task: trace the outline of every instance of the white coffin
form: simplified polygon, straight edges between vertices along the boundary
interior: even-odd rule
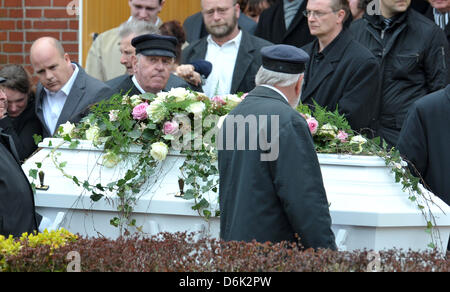
[[[333,222],[333,228],[338,246],[341,250],[369,249],[378,251],[393,248],[402,249],[425,250],[432,241],[431,235],[425,232],[426,221],[417,206],[408,199],[408,194],[403,192],[400,184],[396,184],[393,177],[380,157],[326,155],[319,154],[319,158]],[[109,223],[117,214],[114,196],[95,203],[90,200],[90,194],[86,194],[70,180],[64,177],[49,158],[44,159],[61,140],[51,139],[53,147],[48,146],[50,140],[46,140],[38,146],[44,148],[27,161],[23,167],[27,175],[30,168],[36,168],[36,162],[43,162],[42,168],[46,173],[45,182],[51,188],[47,191],[37,191],[36,200],[37,209],[39,213],[53,220],[63,211],[64,216],[60,226],[72,232],[87,236],[103,236],[114,238],[120,236],[120,230]],[[174,197],[178,190],[179,169],[185,158],[179,155],[169,155],[145,188],[135,208],[133,217],[144,233],[151,235],[161,232],[196,231],[215,237],[219,237],[219,218],[214,218],[207,222],[191,209],[193,202]],[[83,141],[76,150],[69,149],[68,144],[58,149],[58,162],[68,162],[64,170],[69,174],[75,176],[81,181],[89,177],[91,183],[107,183],[120,177],[130,165],[123,161],[113,170],[100,166],[102,151],[94,147],[89,142]],[[436,245],[442,250],[446,249],[450,231],[450,207],[438,198],[430,194],[437,205],[431,208],[440,236],[440,242]],[[212,193],[208,199],[212,205],[213,210],[218,209],[217,197]]]

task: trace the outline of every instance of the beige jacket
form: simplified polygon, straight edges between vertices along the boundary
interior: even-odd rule
[[[110,80],[126,73],[126,69],[120,62],[121,57],[120,48],[119,27],[117,27],[100,34],[93,43],[89,51],[86,62],[86,72],[93,77],[103,81]]]
[[[126,74],[126,67],[120,63],[121,56],[120,47],[119,27],[116,27],[100,34],[93,43],[88,53],[85,71],[91,76],[104,82],[115,78],[122,75]],[[159,17],[156,23],[158,27],[163,23]]]

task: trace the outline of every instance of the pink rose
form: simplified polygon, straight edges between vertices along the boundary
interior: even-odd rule
[[[137,120],[144,120],[148,118],[148,115],[146,110],[149,105],[147,102],[146,102],[136,106],[133,110],[132,114],[134,119]]]
[[[243,100],[247,97],[249,93],[246,93],[242,95],[241,98]]]
[[[317,120],[314,118],[310,118],[308,119],[307,120],[308,126],[311,133],[313,135],[317,133],[319,124]]]
[[[348,136],[348,134],[344,131],[340,130],[338,133],[337,138],[343,143],[347,142]]]
[[[211,100],[218,105],[224,105],[227,103],[221,98],[223,97],[217,96],[216,96],[211,99]]]
[[[172,135],[177,133],[179,129],[179,124],[177,122],[173,121],[171,122],[166,122],[163,127],[163,133],[166,135]]]

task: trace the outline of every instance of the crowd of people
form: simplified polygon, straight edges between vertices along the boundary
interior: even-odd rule
[[[0,235],[19,234],[43,228],[49,221],[35,213],[32,191],[20,166],[36,149],[33,136],[52,137],[65,122],[77,123],[88,113],[90,106],[117,93],[130,94],[156,93],[178,87],[201,91],[210,97],[241,92],[250,94],[231,114],[279,116],[280,127],[279,156],[275,161],[267,162],[259,160],[253,151],[219,150],[221,221],[221,237],[227,240],[294,241],[296,234],[306,247],[335,248],[328,206],[317,159],[307,125],[294,110],[299,102],[313,107],[314,103],[345,115],[353,129],[371,137],[380,136],[390,146],[397,146],[417,175],[423,177],[427,187],[450,205],[450,155],[445,151],[450,143],[450,52],[450,0],[378,0],[201,0],[201,11],[187,18],[182,25],[178,20],[164,22],[157,16],[164,8],[165,0],[122,0],[129,3],[131,14],[126,22],[97,36],[88,54],[85,68],[72,61],[59,40],[44,36],[34,42],[30,50],[31,64],[39,81],[36,86],[20,64],[8,64],[0,70]]]

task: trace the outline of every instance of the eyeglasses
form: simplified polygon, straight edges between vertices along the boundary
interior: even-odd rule
[[[320,18],[326,15],[331,13],[335,13],[336,11],[325,12],[315,11],[305,10],[304,12],[303,10],[303,15],[307,18],[311,17],[311,16],[316,18]]]
[[[202,11],[203,15],[205,15],[207,17],[212,17],[215,13],[216,11],[220,16],[224,16],[227,12],[230,9],[234,7],[226,7],[228,8],[223,8],[211,9],[206,11]]]

